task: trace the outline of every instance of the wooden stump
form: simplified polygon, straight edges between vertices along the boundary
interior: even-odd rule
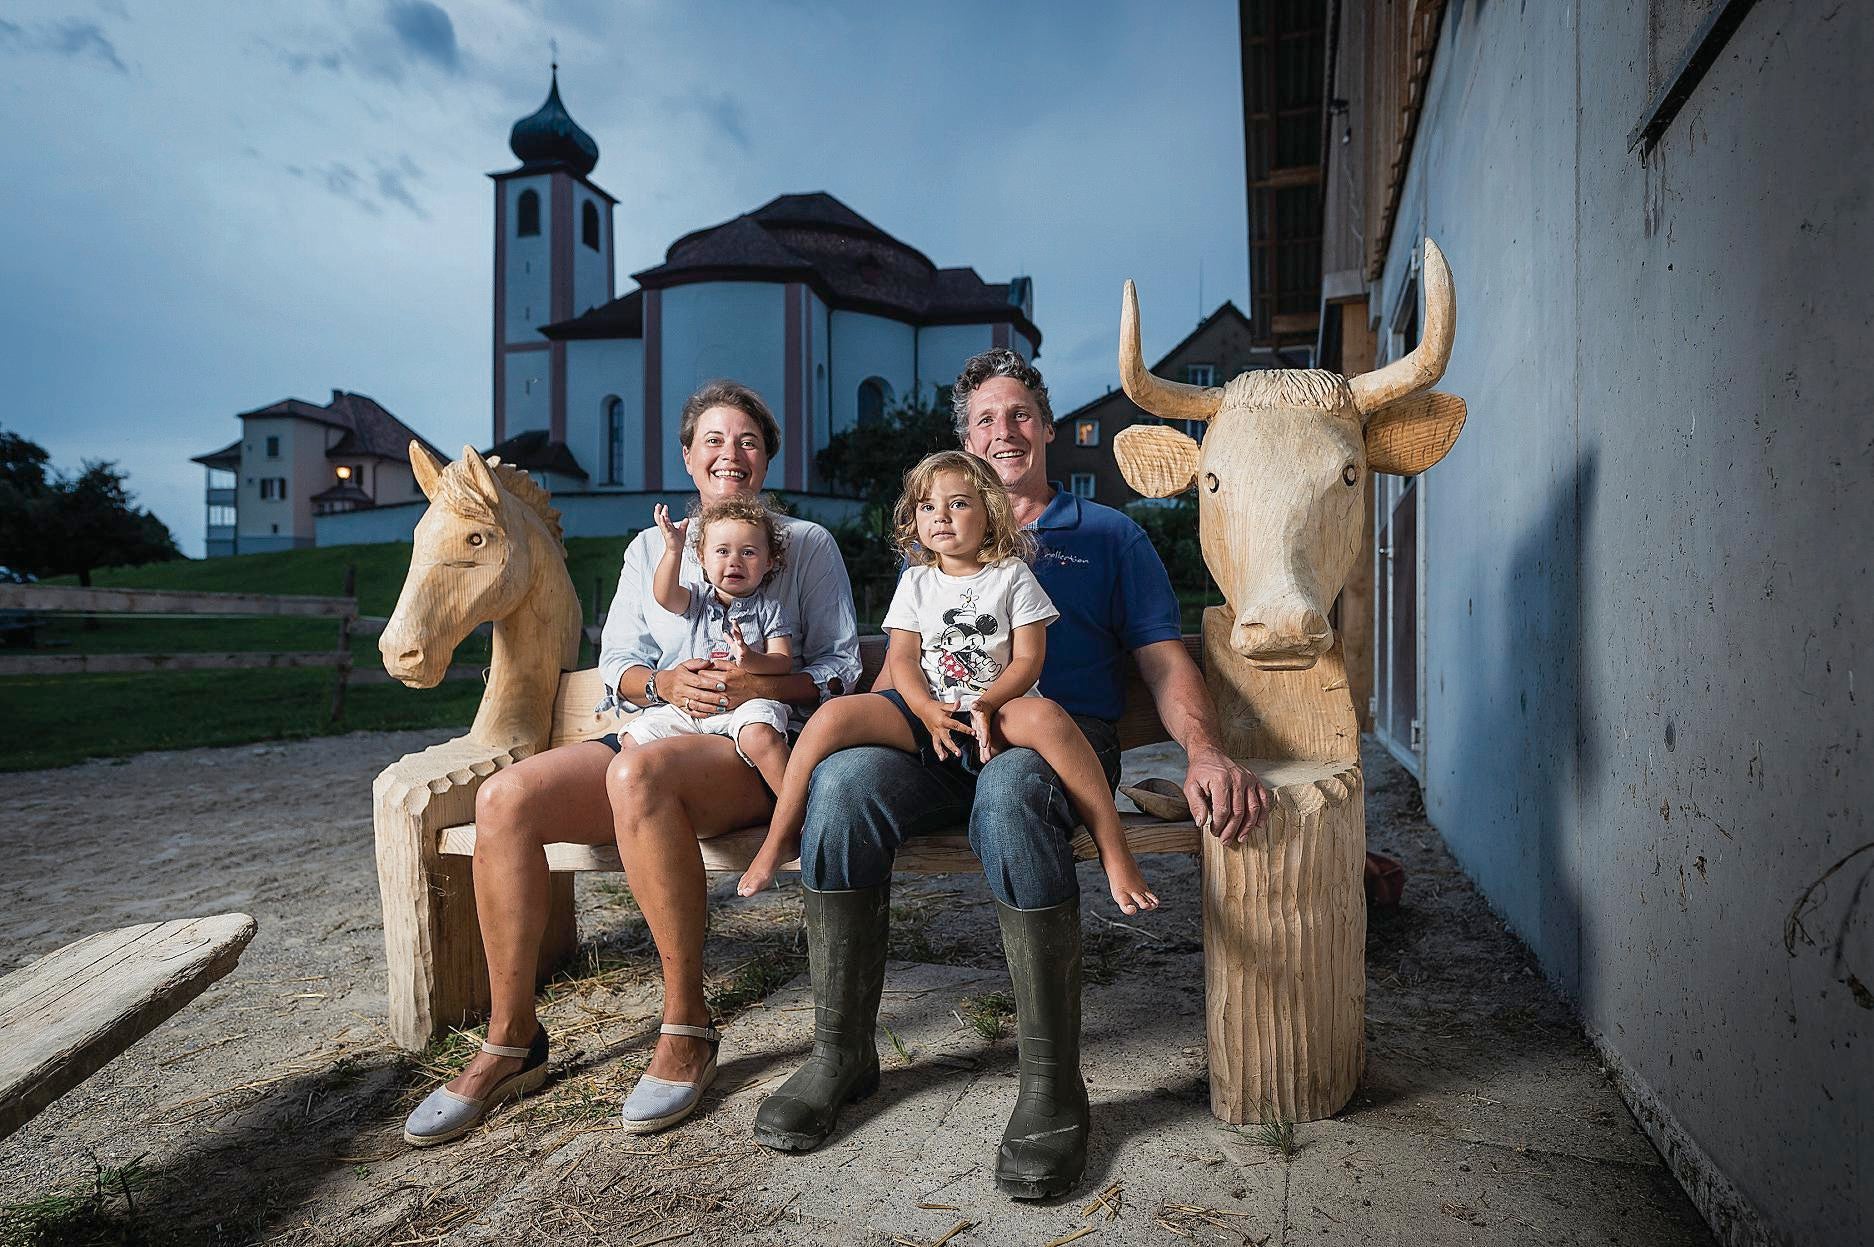
[[[1202,837],[1203,918],[1211,1104],[1213,1115],[1229,1123],[1321,1119],[1340,1111],[1357,1088],[1363,1067],[1365,899],[1361,880],[1365,849],[1362,778],[1357,764],[1245,760],[1275,793],[1276,811],[1247,841],[1226,847],[1210,835]]]

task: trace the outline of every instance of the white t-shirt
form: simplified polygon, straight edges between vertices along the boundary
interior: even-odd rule
[[[1060,614],[1025,562],[1011,557],[967,577],[953,577],[930,565],[915,565],[904,571],[881,626],[920,634],[921,664],[929,694],[941,702],[958,702],[963,709],[975,701],[1013,660],[1013,630],[1024,625],[1054,621]],[[1023,695],[1040,695],[1037,687],[1031,685]]]

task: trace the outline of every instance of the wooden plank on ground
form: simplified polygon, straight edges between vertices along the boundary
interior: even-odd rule
[[[19,656],[0,656],[0,676],[53,676],[57,675],[283,668],[333,668],[348,660],[348,655],[336,651],[276,653],[262,652],[147,654],[67,654]]]
[[[234,967],[257,929],[253,917],[232,913],[202,918],[137,925],[86,937],[0,979],[0,1139],[6,1136],[174,1013]]]
[[[968,873],[982,869],[964,834],[920,837],[907,842],[896,857],[895,873],[918,874]],[[1197,853],[1200,833],[1192,822],[1163,822],[1145,815],[1121,813],[1133,853]],[[705,868],[713,873],[738,873],[746,869],[758,851],[768,829],[756,826],[700,842]],[[623,868],[615,845],[591,846],[567,843],[551,843],[545,846],[550,871],[619,871]],[[439,851],[446,856],[473,856],[476,826],[465,824],[444,828],[439,835]],[[1097,857],[1091,836],[1083,830],[1074,839],[1075,854],[1084,861]],[[798,859],[783,865],[782,871],[799,871]]]
[[[163,615],[278,616],[336,618],[357,615],[356,598],[336,596],[278,595],[189,592],[136,589],[85,588],[76,586],[0,584],[0,609],[41,611],[45,612],[134,613]]]

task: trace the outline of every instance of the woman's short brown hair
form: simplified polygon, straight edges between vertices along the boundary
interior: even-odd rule
[[[689,541],[701,563],[704,541],[708,527],[715,522],[727,520],[745,522],[755,525],[765,532],[771,564],[761,583],[765,587],[786,565],[787,536],[779,518],[764,498],[733,496],[718,501],[692,515],[689,522]]]
[[[688,450],[693,441],[698,420],[704,412],[714,407],[723,406],[743,412],[760,427],[768,460],[772,460],[781,448],[781,430],[769,407],[753,389],[734,380],[718,379],[707,382],[688,398],[682,408],[678,432],[681,446]]]
[[[912,564],[936,565],[937,555],[918,544],[916,528],[917,504],[929,495],[936,476],[943,472],[959,472],[982,499],[986,515],[984,541],[978,555],[985,567],[1011,557],[1027,560],[1033,556],[1033,538],[1017,523],[1005,488],[984,460],[964,451],[943,451],[928,455],[905,474],[903,491],[893,517],[895,543],[902,556]]]

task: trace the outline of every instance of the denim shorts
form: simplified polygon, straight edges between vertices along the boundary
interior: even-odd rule
[[[897,689],[886,689],[876,693],[891,702],[904,717],[910,729],[920,761],[927,766],[948,766],[957,768],[970,775],[979,775],[983,766],[975,736],[952,733],[961,750],[961,756],[951,755],[940,759],[935,752],[932,736],[922,721],[910,708]],[[957,715],[966,716],[966,712],[959,711]]]

